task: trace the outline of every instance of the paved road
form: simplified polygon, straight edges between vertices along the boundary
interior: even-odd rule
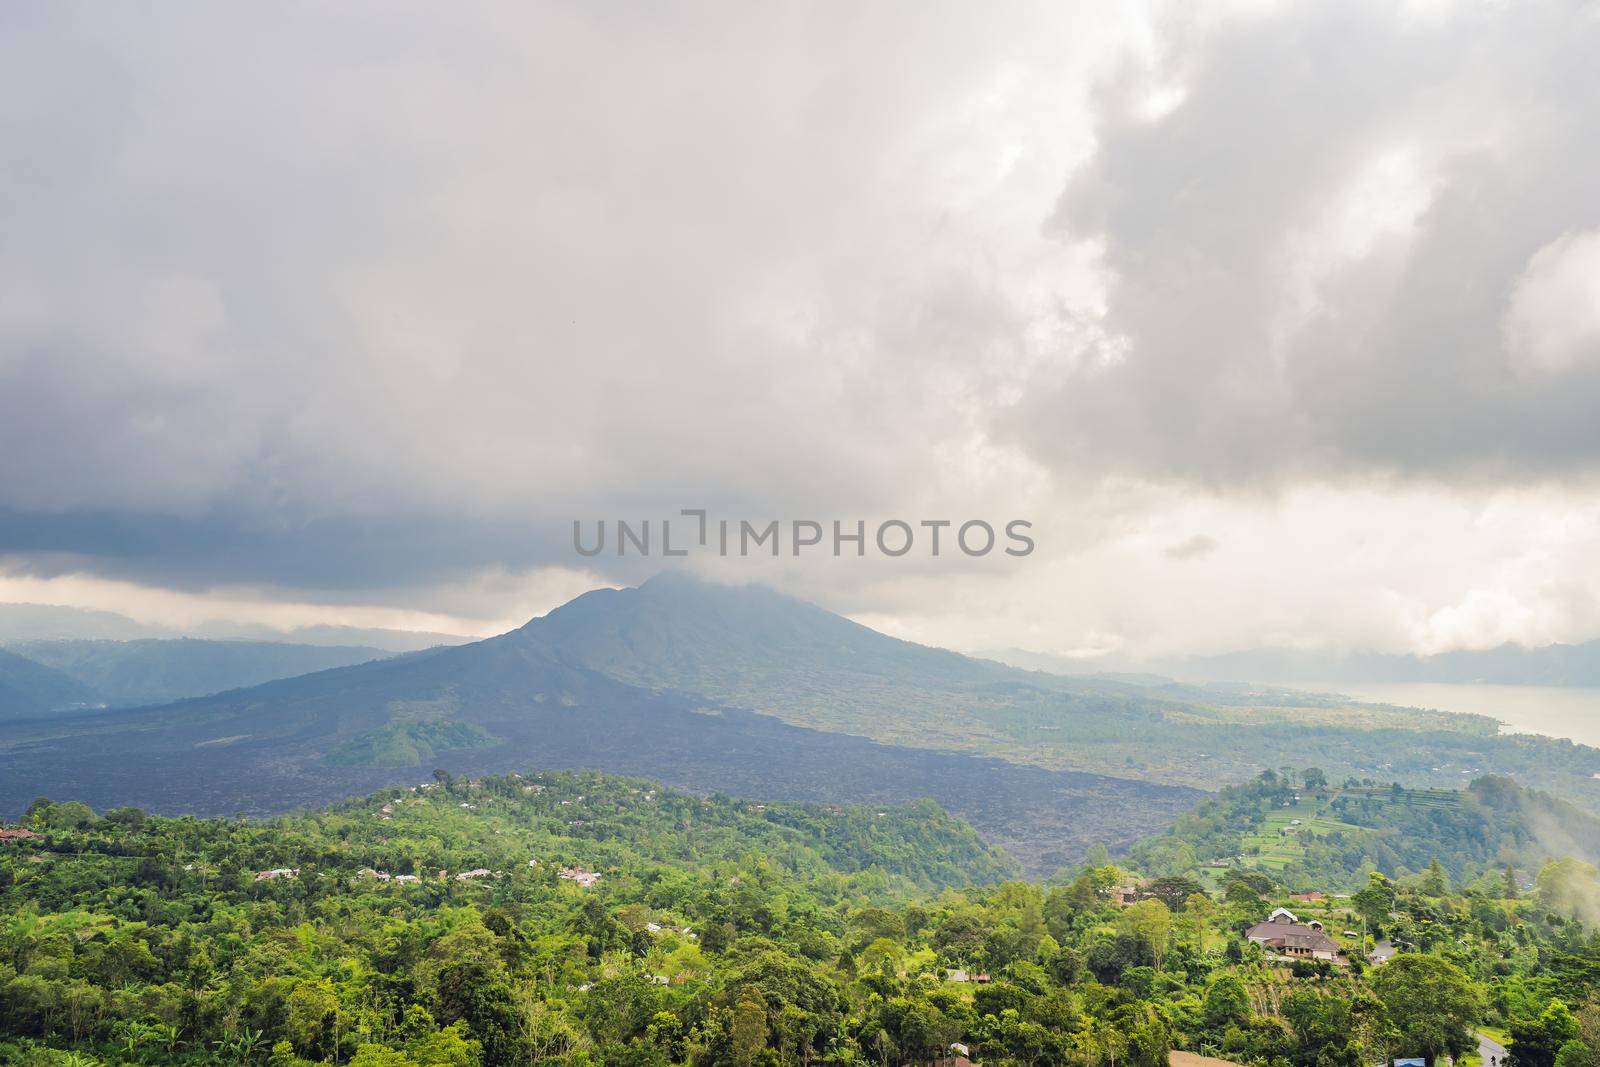
[[[1507,1050],[1492,1038],[1479,1031],[1476,1036],[1479,1040],[1479,1054],[1481,1059],[1482,1067],[1496,1067],[1505,1063]]]

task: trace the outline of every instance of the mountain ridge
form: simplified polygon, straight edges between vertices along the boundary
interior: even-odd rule
[[[0,647],[0,719],[25,717],[47,713],[63,706],[91,706],[101,702],[101,696],[94,688],[65,673]]]
[[[195,638],[140,638],[128,640],[58,640],[19,642],[8,647],[10,651],[73,678],[97,693],[100,701],[114,707],[131,707],[162,703],[237,689],[270,681],[393,656],[392,652],[374,648]]]

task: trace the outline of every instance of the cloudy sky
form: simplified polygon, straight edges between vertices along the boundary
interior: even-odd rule
[[[574,553],[572,519],[642,519],[696,506],[738,519],[1028,518],[1039,548],[1030,557],[700,560],[716,576],[772,583],[907,637],[968,648],[1013,646],[1087,656],[1280,645],[1425,650],[1600,638],[1600,5],[1595,4],[717,4],[5,5],[0,28],[0,599],[105,607],[152,621],[344,622],[492,633],[596,584],[635,582],[657,564]]]

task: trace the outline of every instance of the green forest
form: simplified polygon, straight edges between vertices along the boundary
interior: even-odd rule
[[[0,1062],[23,1064],[507,1065],[528,1063],[673,1065],[986,1063],[1158,1067],[1176,1048],[1271,1067],[1352,1067],[1401,1055],[1474,1057],[1480,1030],[1508,1043],[1513,1067],[1593,1067],[1600,1044],[1600,937],[1577,917],[1596,888],[1592,866],[1553,856],[1525,891],[1516,872],[1480,863],[1464,883],[1439,861],[1397,878],[1374,871],[1352,896],[1292,902],[1281,878],[1241,865],[1206,879],[1115,866],[1096,848],[1088,864],[1036,885],[1015,880],[1016,864],[930,802],[889,809],[800,806],[687,795],[634,779],[571,772],[461,779],[438,771],[432,781],[305,814],[267,820],[171,818],[39,799],[0,848]],[[1337,959],[1284,959],[1240,934],[1283,903],[1339,940]],[[1295,788],[1273,774],[1218,803]],[[1381,942],[1399,948],[1382,966],[1366,957]]]

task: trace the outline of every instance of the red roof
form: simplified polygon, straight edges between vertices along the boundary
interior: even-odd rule
[[[36,839],[41,836],[27,829],[18,829],[0,829],[0,841]]]

